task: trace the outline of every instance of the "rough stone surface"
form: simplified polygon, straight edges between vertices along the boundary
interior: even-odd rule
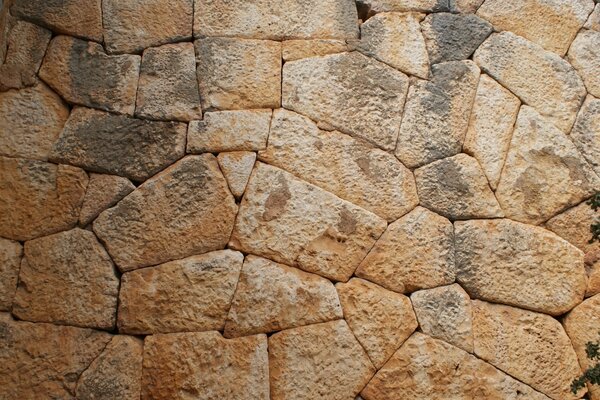
[[[91,222],[104,210],[114,205],[124,197],[135,189],[135,186],[127,179],[119,176],[91,173],[79,217],[79,224],[84,227]]]
[[[382,367],[389,358],[415,330],[418,324],[409,298],[401,294],[389,291],[362,279],[354,278],[347,283],[338,283],[336,286],[343,309],[344,317],[357,339],[366,351],[374,366],[378,369]]]
[[[588,275],[588,281],[586,293],[586,297],[592,296],[596,295],[600,293],[600,253],[596,252],[592,253],[589,253],[586,259],[586,268]]]
[[[132,55],[107,55],[100,44],[92,42],[87,42],[67,36],[57,36],[51,41],[39,73],[40,77],[66,100],[71,103],[126,114],[133,114],[134,110],[140,62],[140,56]]]
[[[390,225],[362,262],[356,272],[357,276],[369,280],[389,289],[402,293],[453,283],[455,278],[454,263],[453,225],[445,218],[421,207],[417,208]]]
[[[483,2],[485,0],[449,0],[449,5],[450,11],[455,12],[467,14],[476,12]]]
[[[244,400],[269,400],[269,377],[267,347],[267,339],[265,335],[257,335],[234,339],[223,339],[218,332],[203,332],[199,333],[178,333],[147,336],[145,340],[141,399],[159,399],[192,398]]]
[[[303,116],[283,109],[274,111],[267,149],[258,153],[261,160],[286,170],[305,180],[376,214],[389,221],[394,221],[414,208],[419,202],[412,173],[393,156],[362,141],[338,132],[328,132],[320,130],[314,122]]]
[[[432,81],[416,81],[410,88],[400,130],[395,155],[409,168],[417,167],[439,159],[460,153],[465,134],[468,126],[470,112],[476,92],[480,73],[479,69],[470,61],[456,61],[445,63],[441,63],[432,67]]]
[[[97,235],[105,244],[109,253],[122,271],[126,271],[146,266],[154,265],[200,253],[224,248],[231,233],[237,208],[214,155],[206,154],[199,156],[188,156],[147,181],[112,208],[105,211],[95,220],[93,227]]]
[[[257,163],[242,201],[230,243],[233,248],[266,257],[278,262],[285,263],[339,281],[347,281],[365,255],[385,229],[386,221],[373,214],[303,181],[280,169],[261,163]]]
[[[594,30],[600,32],[600,5],[596,3],[594,10],[590,15],[584,27],[588,29]]]
[[[582,301],[586,288],[586,278],[582,252],[556,235],[544,229],[505,219],[500,220],[476,220],[455,223],[456,265],[457,280],[471,297],[533,310],[553,315],[561,315]]]
[[[219,38],[206,38],[197,40],[195,44],[197,67],[197,76],[203,109],[276,108],[280,106],[281,88],[281,43],[272,41],[247,39]]]
[[[596,175],[600,177],[600,99],[596,99],[590,96],[588,96],[581,109],[578,115],[576,122],[570,135],[571,139],[585,159],[594,170]]]
[[[394,11],[403,11],[435,12],[446,11],[448,10],[448,4],[447,0],[360,0],[360,2],[366,5],[372,13],[376,13]]]
[[[18,278],[23,250],[22,245],[18,242],[6,239],[0,238],[0,311],[10,311],[17,286]]]
[[[577,36],[570,47],[567,58],[580,75],[589,93],[594,96],[600,97],[600,75],[598,72],[600,69],[600,32],[589,30],[582,30]]]
[[[277,333],[269,337],[269,367],[271,382],[271,400],[319,399],[350,399],[355,397],[374,374],[375,370],[367,355],[355,338],[345,321],[341,320],[292,329]]]
[[[403,73],[356,52],[352,52],[305,59],[286,63],[283,68],[282,102],[284,107],[309,117],[314,120],[326,123],[341,131],[364,139],[386,150],[393,150],[396,144],[397,132],[401,117],[408,84],[408,79]]]
[[[282,43],[282,57],[284,61],[292,61],[304,58],[319,56],[323,56],[329,54],[344,52],[350,50],[345,40],[333,39],[311,39],[309,40],[287,40]]]
[[[238,152],[234,152],[220,153],[217,158],[220,167],[228,183],[230,191],[237,199],[241,198],[244,192],[257,157],[255,152],[250,152],[240,151]]]
[[[75,165],[95,172],[112,174],[126,177],[134,181],[144,181],[182,157],[185,151],[186,125],[182,123],[140,120],[123,115],[116,115],[93,109],[78,107],[72,111],[63,131],[53,147],[49,158],[55,162]]]
[[[570,130],[585,95],[585,86],[571,65],[554,53],[546,51],[541,47],[521,37],[509,32],[493,33],[479,48],[474,55],[474,60],[484,71],[517,96],[525,103],[533,107],[561,130],[566,133]],[[550,29],[559,31],[553,23]]]

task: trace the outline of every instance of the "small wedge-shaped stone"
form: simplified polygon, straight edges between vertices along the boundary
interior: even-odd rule
[[[571,45],[567,57],[569,61],[577,71],[581,77],[589,93],[594,96],[600,97],[600,32],[589,30],[582,30],[577,36]]]
[[[583,83],[571,65],[554,53],[545,50],[541,47],[521,37],[509,32],[493,33],[479,48],[475,53],[474,60],[482,69],[527,104],[533,107],[561,130],[567,133],[571,128],[586,92]],[[554,23],[551,29],[559,31]],[[510,16],[514,18],[512,11]]]
[[[376,214],[389,221],[394,221],[414,208],[419,202],[412,173],[397,160],[393,155],[373,147],[367,143],[336,131],[330,132],[320,130],[314,122],[303,116],[283,109],[274,111],[267,149],[258,153],[261,160],[286,170],[305,180]]]
[[[120,332],[131,334],[144,334],[195,331],[222,330],[227,316],[240,274],[243,258],[243,254],[229,250],[221,250],[170,262],[154,267],[145,268],[125,273],[122,277],[119,298],[118,326]]]
[[[328,124],[341,131],[364,139],[386,150],[394,150],[405,98],[408,87],[408,78],[402,73],[384,64],[356,52],[304,59],[286,63],[283,68],[282,102],[284,107],[309,117],[314,120]]]
[[[311,39],[307,40],[287,40],[282,43],[282,57],[284,61],[292,61],[304,58],[307,58],[349,51],[350,47],[345,40],[333,39]]]
[[[154,265],[196,254],[224,248],[229,238],[237,210],[234,199],[213,155],[206,154],[199,156],[188,156],[147,181],[112,208],[105,211],[95,220],[93,228],[121,270],[126,271],[142,267]]]
[[[461,154],[436,161],[415,170],[415,176],[417,188],[421,205],[453,220],[463,219],[503,217],[503,213],[477,160],[465,154]]]
[[[356,272],[357,276],[371,281],[396,292],[406,293],[425,288],[430,288],[453,283],[455,279],[454,260],[453,228],[451,223],[445,218],[422,207],[418,207],[390,225],[360,265]]]
[[[40,161],[0,157],[0,237],[22,241],[72,228],[76,224],[88,182],[88,177],[85,171],[75,167],[53,164]]]
[[[472,355],[452,345],[420,333],[416,333],[408,339],[368,384],[361,394],[365,400],[412,399],[476,399],[499,400],[550,400],[549,398]]]
[[[333,284],[325,278],[255,256],[250,255],[246,257],[224,330],[224,336],[229,337],[245,336],[258,333],[267,333],[342,318],[342,310]]]
[[[587,161],[594,170],[596,175],[600,177],[600,99],[596,99],[590,96],[588,96],[579,113],[575,124],[571,132],[570,137]]]
[[[582,373],[572,344],[560,323],[550,316],[504,305],[473,301],[473,323],[475,355],[537,390],[556,400],[578,399],[582,395],[573,395],[570,390],[571,382]]]
[[[186,127],[185,123],[142,120],[123,115],[117,115],[93,109],[78,107],[73,110],[58,140],[54,145],[50,157],[51,161],[75,165],[91,171],[123,176],[135,181],[144,181],[182,157],[185,153]]]
[[[448,11],[448,0],[362,0],[359,2],[366,5],[369,9],[371,13],[378,13],[392,11],[409,11],[432,12]]]
[[[395,154],[407,167],[414,168],[442,158],[451,156],[460,153],[463,141],[468,125],[470,113],[477,88],[480,72],[472,61],[455,61],[433,65],[432,70],[433,77],[431,81],[416,81],[410,88],[396,148]]]
[[[217,157],[219,165],[227,181],[232,194],[238,199],[243,195],[255,162],[257,157],[256,152],[248,152],[240,151],[238,152],[234,152],[220,153]]]
[[[390,357],[415,330],[418,324],[409,298],[401,294],[384,289],[377,285],[354,277],[347,283],[338,283],[336,286],[342,305],[344,317],[357,339],[366,351],[375,367],[379,370]]]
[[[347,281],[365,255],[385,229],[387,222],[375,215],[297,178],[281,169],[261,163],[257,163],[243,198],[230,243],[233,248],[246,252],[255,254],[339,281]]]
[[[76,395],[78,400],[112,400],[116,399],[127,400],[139,400],[141,388],[143,341],[135,337],[120,335],[115,335],[103,351],[82,374],[77,382]]]
[[[594,10],[590,15],[584,26],[584,28],[593,30],[598,31],[600,32],[600,4],[596,4]]]
[[[91,173],[79,218],[79,225],[86,226],[104,210],[111,207],[136,188],[128,179],[114,175],[108,175]]]
[[[22,246],[19,242],[6,239],[0,238],[0,311],[10,311],[17,286],[18,278],[23,250]]]
[[[67,36],[56,36],[50,43],[41,68],[38,75],[66,100],[71,103],[126,114],[133,114],[134,110],[140,62],[140,56],[134,55],[107,55],[100,44],[85,41]]]
[[[144,346],[143,370],[141,400],[158,399],[180,399],[189,398],[247,400],[269,400],[269,373],[267,347],[267,339],[265,335],[257,335],[234,339],[225,339],[217,332],[202,332],[198,333],[185,333],[159,334],[146,337]]]
[[[505,219],[499,220],[475,220],[455,223],[456,265],[457,282],[474,298],[511,305],[553,315],[560,315],[566,312],[582,301],[586,288],[586,278],[582,252],[553,233],[541,228]]]
[[[353,399],[376,372],[365,351],[357,341],[344,320],[340,320],[282,331],[269,337],[269,367],[271,382],[271,400],[326,399]]]
[[[579,203],[600,189],[600,180],[570,139],[532,108],[527,106],[522,106],[517,119],[510,147],[496,192],[496,196],[507,217],[515,220],[532,224],[542,223],[563,210]]]

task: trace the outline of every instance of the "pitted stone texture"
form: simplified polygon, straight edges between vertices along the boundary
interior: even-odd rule
[[[485,0],[449,0],[449,7],[451,12],[455,12],[467,14],[476,12],[483,2]]]
[[[286,63],[283,68],[283,79],[282,102],[284,107],[309,117],[314,120],[326,123],[341,131],[366,140],[386,150],[393,150],[395,146],[405,98],[408,87],[408,78],[402,73],[384,64],[356,52],[352,52],[305,59]]]
[[[203,332],[199,333],[178,333],[146,336],[144,347],[142,389],[141,400],[188,398],[246,400],[269,400],[269,377],[267,347],[267,339],[265,335],[257,335],[234,339],[225,339],[217,332]]]
[[[589,30],[582,30],[577,36],[571,45],[568,53],[567,58],[580,75],[589,93],[594,96],[600,97],[600,32]]]
[[[437,12],[448,10],[448,0],[361,0],[359,1],[369,7],[371,13],[378,13],[392,11],[402,11]]]
[[[262,163],[257,163],[243,198],[230,243],[233,248],[255,254],[339,281],[347,281],[365,255],[385,229],[386,221],[371,213],[301,180],[282,170]]]
[[[521,37],[509,32],[493,33],[479,48],[474,55],[474,60],[484,71],[517,96],[525,103],[533,107],[561,130],[566,133],[571,129],[577,113],[586,93],[583,83],[571,65],[554,53],[546,51],[541,47]],[[551,30],[562,31],[552,24]]]
[[[478,87],[463,147],[464,152],[476,158],[484,172],[492,189],[496,190],[510,144],[514,125],[520,106],[520,102],[518,98],[487,75],[483,74],[480,78]]]
[[[317,56],[321,56],[348,51],[350,47],[345,40],[333,39],[312,39],[308,40],[287,40],[282,43],[282,57],[284,61],[292,61],[304,58],[308,58]]]
[[[194,33],[196,37],[212,36],[278,40],[293,39],[350,39],[358,37],[357,11],[353,2],[345,0],[306,0],[302,1],[290,0],[274,1],[268,0],[195,0]]]
[[[189,121],[195,119],[202,119],[202,112],[200,104],[200,98],[195,69],[196,65],[193,43],[179,43],[166,45],[156,48],[145,49],[142,57],[136,104],[136,116],[144,117],[157,120],[168,120]]]
[[[401,294],[389,291],[362,279],[354,278],[347,283],[338,283],[336,286],[342,305],[344,317],[357,339],[366,351],[375,368],[380,369],[390,357],[416,329],[418,324],[409,298]]]
[[[594,170],[596,174],[600,177],[600,99],[596,99],[590,96],[588,96],[581,109],[578,115],[576,122],[570,135],[571,139],[575,144],[580,152],[585,158],[589,164]]]
[[[538,44],[547,50],[557,53],[562,57],[567,51],[572,41],[594,7],[593,0],[486,0],[476,13],[492,23],[498,31],[510,31],[515,34]]]
[[[240,110],[236,111],[206,112],[202,121],[191,121],[188,128],[187,152],[194,153],[232,151],[254,151],[266,148],[272,112],[271,110]]]
[[[452,285],[418,291],[413,293],[410,298],[416,314],[422,332],[434,338],[440,339],[473,354],[472,306],[468,294],[457,284]]]
[[[13,321],[9,315],[0,313],[0,399],[55,399],[76,400],[75,392],[77,379],[80,375],[102,351],[112,338],[110,334],[94,330],[40,323],[35,323]]]
[[[419,202],[412,173],[393,156],[362,141],[336,131],[328,132],[320,130],[314,122],[301,115],[282,109],[274,112],[267,149],[259,153],[259,158],[267,163],[282,168],[307,181],[372,212],[389,221],[394,221],[414,208]]]
[[[577,204],[600,189],[600,180],[570,139],[532,108],[527,106],[522,106],[518,115],[510,147],[496,192],[497,198],[507,217],[515,220],[532,224],[540,224],[569,207]]]
[[[581,369],[569,338],[558,321],[547,315],[508,306],[477,301],[473,301],[473,323],[475,355],[555,400],[579,399],[583,393],[574,396],[570,390],[571,381],[581,374]]]
[[[182,123],[172,122],[148,121],[86,108],[78,107],[73,110],[58,141],[54,144],[50,157],[51,161],[75,165],[94,172],[120,175],[135,181],[144,181],[182,157],[185,153],[186,125]]]
[[[224,248],[231,233],[237,208],[214,156],[209,154],[198,156],[188,156],[147,181],[113,207],[103,212],[95,221],[93,227],[98,237],[102,240],[121,271],[127,271],[142,267],[154,265],[196,254]]]
[[[390,224],[385,232],[373,247],[357,269],[356,275],[360,277],[371,281],[391,290],[402,293],[406,293],[421,289],[434,287],[453,283],[455,278],[454,261],[453,226],[447,219],[421,207],[418,207],[398,220]]]
[[[477,160],[465,154],[458,155],[433,162],[415,170],[415,179],[421,205],[453,220],[464,219],[504,217],[504,215]]]
[[[179,0],[174,2],[165,0],[102,0],[104,35],[107,51],[111,53],[133,53],[140,52],[145,48],[157,46],[167,43],[188,40],[192,38],[193,0]]]
[[[586,293],[586,297],[593,296],[600,293],[600,252],[595,252],[586,254],[585,260],[586,268],[588,276],[588,281]]]
[[[414,13],[382,13],[374,16],[361,25],[361,38],[357,45],[357,49],[363,53],[389,65],[407,74],[416,76],[423,79],[427,79],[429,75],[429,59],[426,46],[419,23],[425,15]]]
[[[66,36],[57,36],[51,41],[39,73],[40,77],[66,100],[71,103],[126,114],[133,114],[134,110],[140,62],[140,56],[132,55],[107,55],[101,45]]]
[[[22,246],[19,242],[6,239],[0,238],[0,311],[10,311],[17,286],[18,278],[23,250]]]
[[[472,61],[455,61],[432,66],[433,77],[431,81],[416,81],[410,88],[400,130],[395,154],[407,167],[414,168],[442,158],[460,153],[466,131],[473,102],[476,93],[480,72]]]
[[[91,173],[83,203],[79,217],[79,224],[84,227],[91,222],[104,210],[114,205],[124,197],[133,191],[135,187],[128,179],[118,176]]]
[[[368,384],[361,394],[365,400],[412,399],[478,399],[501,400],[550,400],[549,398],[507,375],[501,371],[458,348],[420,333],[414,333]]]
[[[582,252],[556,235],[544,229],[505,219],[500,220],[475,220],[455,223],[456,265],[457,282],[474,298],[511,305],[553,315],[560,315],[566,312],[582,301],[586,288],[586,278]]]
[[[232,193],[237,199],[241,198],[244,192],[257,157],[256,152],[248,152],[241,151],[235,152],[220,153],[217,157],[219,165],[228,183],[229,188]]]
[[[76,395],[78,400],[112,400],[116,399],[129,400],[140,400],[143,347],[143,341],[137,338],[121,335],[115,335],[103,351],[82,374],[77,382]]]
[[[154,267],[145,268],[125,273],[122,277],[119,298],[118,326],[120,332],[131,334],[144,334],[195,331],[222,330],[230,307],[242,265],[243,254],[229,250],[221,250],[170,262]]]
[[[0,237],[22,241],[72,228],[76,224],[88,182],[88,177],[85,171],[75,167],[53,164],[40,161],[0,157]]]
[[[225,324],[224,335],[228,337],[245,336],[258,333],[265,333],[333,320],[342,318],[342,311],[335,288],[330,281],[317,275],[311,274],[292,267],[270,261],[256,256],[248,255],[245,260],[230,311]]]
[[[585,28],[593,30],[598,31],[600,32],[600,5],[596,3],[594,10],[590,15],[584,27]]]
[[[269,366],[271,382],[271,400],[322,399],[353,399],[373,376],[375,370],[367,355],[355,338],[344,320],[340,320],[292,329],[277,333],[269,337]]]
[[[21,157],[46,161],[53,144],[59,136],[69,115],[69,108],[61,99],[61,98],[44,84],[39,82],[36,86],[19,90],[11,90],[0,94],[0,143],[0,155],[15,157]]]
[[[204,38],[196,41],[195,45],[197,66],[197,76],[203,109],[217,109],[276,108],[280,106],[281,88],[281,43],[272,41],[247,39],[219,38]]]

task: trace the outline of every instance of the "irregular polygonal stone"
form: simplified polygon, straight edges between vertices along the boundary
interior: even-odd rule
[[[9,311],[12,306],[14,296],[17,286],[19,272],[23,250],[20,243],[11,240],[0,238],[0,310],[5,311]]]
[[[255,162],[257,156],[255,152],[247,152],[241,151],[239,152],[234,152],[220,153],[217,157],[219,165],[227,181],[232,194],[238,199],[243,195]]]
[[[468,352],[473,353],[472,311],[469,295],[457,284],[418,291],[413,293],[410,298],[416,314],[422,332],[434,338],[443,340]]]
[[[259,159],[288,171],[296,176],[333,193],[390,221],[394,221],[414,208],[419,202],[413,176],[393,155],[373,147],[367,143],[336,131],[330,132],[320,130],[314,122],[301,115],[283,109],[274,111],[267,149],[259,152]]]
[[[455,222],[456,266],[457,280],[471,297],[533,310],[553,315],[559,315],[569,310],[582,301],[586,288],[586,278],[582,252],[556,235],[542,228],[524,224],[506,219],[499,220],[479,220]]]
[[[386,290],[372,283],[354,277],[347,283],[338,283],[336,286],[342,305],[344,317],[357,339],[366,351],[375,368],[380,369],[389,358],[414,331],[418,325],[410,300],[404,295]]]
[[[432,12],[448,11],[448,0],[361,0],[358,2],[365,4],[373,14],[382,12],[395,11],[409,11]]]
[[[44,84],[39,82],[36,86],[19,90],[11,90],[0,94],[0,143],[0,154],[13,157],[20,157],[45,161],[48,157],[53,144],[59,136],[69,115],[69,108],[61,99],[61,98]]]
[[[146,337],[144,345],[142,388],[141,399],[171,399],[180,398],[269,400],[269,374],[266,335],[257,335],[234,339],[225,339],[217,332],[203,332],[201,333],[185,333],[159,334]]]
[[[282,57],[284,61],[292,61],[304,58],[319,56],[323,56],[329,54],[345,52],[349,50],[349,46],[347,45],[346,41],[337,39],[313,39],[309,40],[287,40],[282,43]]]
[[[414,170],[417,189],[421,205],[453,220],[462,219],[504,217],[504,215],[477,160],[463,153],[437,161]]]
[[[483,2],[485,0],[448,0],[449,4],[449,8],[451,12],[455,12],[467,14],[476,12]]]
[[[94,222],[93,229],[106,246],[108,251],[123,272],[146,266],[155,265],[168,261],[224,248],[229,238],[237,210],[234,199],[213,155],[206,154],[199,156],[188,156],[147,181],[113,207],[101,213]]]
[[[600,189],[600,180],[570,139],[532,108],[522,105],[515,126],[510,147],[496,192],[497,198],[507,217],[519,221],[534,224],[538,224],[547,220],[561,211],[582,201]]]
[[[426,42],[431,63],[438,63],[442,62],[464,60],[470,57],[483,41],[489,36],[493,29],[492,25],[473,14],[463,15],[448,13],[435,13],[427,16],[421,25],[422,32]]]
[[[66,36],[56,36],[50,43],[38,75],[65,99],[71,103],[126,114],[133,114],[134,110],[140,62],[140,56],[132,55],[107,55],[100,44],[85,41]]]
[[[232,151],[254,151],[266,148],[272,112],[271,110],[240,110],[236,111],[206,112],[202,121],[191,121],[188,129],[187,152],[194,153]]]
[[[519,99],[487,75],[483,74],[480,78],[463,147],[464,152],[476,158],[484,172],[492,189],[496,189],[510,144],[513,128],[519,109],[520,103]]]
[[[109,53],[135,53],[149,47],[157,46],[167,43],[189,40],[192,36],[193,0],[179,0],[175,2],[163,0],[102,0],[104,35],[106,46]]]
[[[473,399],[508,400],[549,400],[549,398],[470,354],[449,344],[420,333],[416,333],[403,344],[403,345],[369,383],[361,394],[365,400],[412,399]]]
[[[576,399],[582,396],[571,394],[570,387],[572,381],[582,373],[574,350],[568,337],[560,323],[550,316],[503,305],[477,301],[473,301],[473,326],[475,355],[535,389],[554,399]]]
[[[585,258],[586,269],[588,276],[588,282],[586,292],[586,297],[593,296],[600,293],[600,252],[593,252],[587,254]]]
[[[51,161],[75,165],[95,172],[113,174],[123,176],[135,181],[144,181],[182,157],[185,151],[186,125],[182,123],[141,120],[123,115],[116,115],[93,109],[78,107],[73,110],[59,138],[54,145],[50,157]]]
[[[412,168],[420,166],[439,159],[460,153],[479,79],[480,71],[471,61],[455,61],[432,66],[433,77],[431,81],[416,81],[410,88],[404,114],[401,125],[395,154],[407,167]]]
[[[282,170],[262,163],[257,163],[243,198],[230,243],[233,248],[255,254],[339,281],[347,281],[365,255],[385,229],[386,221],[371,213],[301,180]]]
[[[82,374],[77,382],[76,393],[78,400],[110,400],[114,399],[131,400],[139,400],[141,388],[143,341],[135,337],[120,335],[115,335],[103,351]]]
[[[340,320],[282,331],[269,337],[269,367],[271,383],[271,400],[317,399],[353,399],[376,372],[364,350],[355,338],[344,320]]]
[[[200,104],[200,98],[195,69],[195,57],[193,43],[180,43],[166,45],[156,48],[145,49],[142,57],[136,104],[136,116],[159,120],[171,120],[188,121],[202,118],[202,112]]]
[[[386,150],[394,150],[408,84],[408,79],[403,73],[356,52],[304,59],[286,63],[283,68],[282,102],[284,107],[309,117],[314,120],[326,123],[341,131],[364,139]]]
[[[588,30],[582,30],[577,36],[571,45],[567,57],[569,61],[577,71],[581,77],[589,93],[594,96],[600,97],[600,75],[598,72],[600,69],[600,32]]]
[[[361,263],[356,272],[357,276],[369,280],[389,289],[402,293],[453,283],[455,278],[454,261],[453,229],[451,224],[447,219],[421,207],[418,207],[390,225]]]
[[[600,31],[600,5],[596,3],[594,10],[590,15],[584,27],[585,28],[597,31]]]
[[[83,203],[79,217],[79,222],[81,226],[85,226],[98,216],[101,212],[117,203],[120,200],[136,188],[128,179],[118,176],[91,173]]]
[[[84,170],[74,167],[30,160],[0,157],[0,236],[15,240],[26,240],[72,228],[76,224],[88,181],[88,177]]]
[[[195,44],[197,66],[197,75],[203,109],[276,108],[280,106],[281,88],[281,43],[272,41],[260,40],[223,38],[206,38],[197,40]]]
[[[525,103],[533,107],[561,130],[566,133],[570,130],[585,95],[585,86],[571,65],[554,53],[546,51],[541,47],[521,37],[509,32],[493,33],[479,48],[474,55],[474,60],[481,68],[518,97]],[[555,24],[551,24],[551,30],[560,31]],[[512,11],[510,16],[514,18]]]
[[[574,143],[598,176],[600,176],[600,99],[596,99],[590,96],[588,96],[581,109],[578,115],[576,122],[570,135],[571,139]]]

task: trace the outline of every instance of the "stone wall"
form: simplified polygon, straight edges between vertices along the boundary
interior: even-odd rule
[[[4,3],[0,19],[0,399],[189,399],[250,400],[521,399],[600,399],[598,387],[571,394],[570,383],[589,365],[584,346],[600,332],[600,245],[588,243],[594,213],[585,202],[600,189],[600,5],[589,0],[302,0],[11,0]]]

